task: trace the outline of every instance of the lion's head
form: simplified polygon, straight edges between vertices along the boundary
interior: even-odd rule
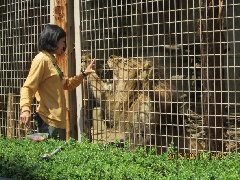
[[[143,78],[145,78],[141,76],[143,71],[144,71],[152,66],[150,61],[145,60],[138,58],[135,59],[131,58],[124,58],[120,56],[112,55],[111,55],[108,60],[108,64],[109,68],[113,70],[114,75],[114,79],[132,80],[135,79],[135,80]]]

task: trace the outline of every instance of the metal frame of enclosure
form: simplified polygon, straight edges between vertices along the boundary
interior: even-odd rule
[[[39,34],[44,25],[51,22],[59,25],[67,31],[67,37],[68,49],[64,57],[59,57],[63,69],[67,75],[72,76],[85,68],[92,58],[96,58],[96,73],[88,76],[82,85],[72,92],[66,92],[68,111],[68,125],[67,130],[69,137],[73,137],[81,141],[83,132],[92,143],[100,142],[109,143],[116,142],[123,146],[129,145],[133,149],[138,146],[156,147],[157,153],[165,152],[173,142],[179,152],[216,151],[220,152],[239,151],[240,145],[240,96],[240,65],[238,59],[240,55],[240,3],[236,0],[195,0],[191,1],[183,0],[110,0],[102,1],[92,0],[70,1],[65,0],[43,1],[27,0],[23,1],[3,0],[0,4],[0,111],[0,134],[15,137],[21,136],[22,129],[18,123],[19,109],[19,93],[28,72],[32,59],[37,52],[36,46]]]

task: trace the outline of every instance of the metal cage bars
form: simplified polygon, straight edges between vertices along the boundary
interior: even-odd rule
[[[237,108],[239,89],[237,88],[238,80],[236,76],[238,65],[236,59],[239,54],[236,47],[240,38],[236,35],[239,30],[238,26],[235,22],[239,19],[239,15],[235,15],[240,3],[229,1],[206,1],[196,0],[192,2],[178,1],[149,1],[139,0],[137,1],[108,1],[104,2],[94,1],[81,1],[81,7],[82,53],[89,53],[94,57],[98,58],[99,67],[97,69],[102,81],[112,81],[113,85],[118,82],[112,79],[111,71],[107,65],[108,57],[113,54],[126,58],[144,58],[153,61],[153,66],[155,70],[159,64],[165,68],[161,70],[164,77],[161,77],[162,84],[170,81],[173,88],[164,90],[177,94],[177,99],[167,102],[168,100],[158,102],[160,107],[161,102],[166,105],[171,102],[171,113],[161,112],[161,114],[170,114],[170,119],[166,123],[160,118],[160,126],[158,135],[155,134],[155,140],[151,145],[156,146],[156,141],[160,139],[160,143],[158,146],[161,152],[167,149],[169,144],[173,141],[181,151],[194,150],[215,150],[222,151],[226,150],[226,141],[230,141],[229,131],[226,124],[229,118],[234,120],[235,136],[237,139],[238,124],[237,126],[238,112]],[[87,95],[83,102],[91,100],[93,103],[86,108],[90,110],[107,100],[110,104],[110,99],[102,99],[98,103],[94,98],[90,99]],[[109,121],[117,122],[116,118],[109,119],[106,114],[112,109],[109,107],[103,110],[106,115],[100,121],[106,123]],[[108,138],[108,130],[104,135],[95,136],[95,140],[100,139]],[[221,130],[220,135],[216,136],[217,130]],[[208,41],[209,37],[213,40],[214,44]],[[220,146],[215,144],[217,141],[221,141]],[[123,108],[119,111],[128,111]],[[153,111],[148,113],[158,114]],[[95,119],[88,117],[90,121]],[[117,134],[111,133],[117,138]],[[114,99],[116,103],[120,100]],[[157,100],[154,96],[153,101]],[[149,94],[149,88],[146,92]],[[218,49],[212,49],[218,47]]]
[[[42,27],[46,24],[49,23],[50,15],[49,1],[36,1],[30,0],[22,1],[4,0],[0,2],[0,28],[1,26],[0,35],[0,68],[1,72],[0,81],[0,123],[1,125],[0,134],[6,135],[6,134],[12,137],[17,137],[19,129],[18,125],[19,111],[19,98],[20,90],[26,77],[30,67],[32,59],[37,52],[37,47],[38,37]],[[8,99],[13,101],[12,105],[8,107]],[[12,127],[7,126],[11,121]],[[10,113],[8,110],[11,106]],[[9,114],[13,114],[10,116],[9,118]]]
[[[96,142],[101,139],[107,142],[117,139],[124,140],[132,138],[133,145],[143,145],[139,142],[141,138],[143,143],[150,137],[150,141],[146,144],[151,147],[156,147],[159,153],[166,151],[170,143],[174,142],[180,151],[214,150],[223,151],[238,150],[239,136],[239,64],[237,60],[239,56],[239,11],[240,3],[236,1],[223,0],[217,1],[208,1],[196,0],[191,2],[187,1],[169,1],[165,0],[157,1],[136,0],[132,1],[109,1],[81,0],[79,4],[79,19],[81,47],[82,61],[88,60],[86,54],[97,58],[97,80],[89,78],[83,86],[83,92],[84,127],[91,128],[92,141]],[[18,106],[19,90],[26,76],[32,58],[36,49],[37,38],[42,26],[50,21],[49,1],[17,1],[5,0],[0,2],[1,20],[0,40],[1,68],[0,100],[1,116],[1,134],[6,134],[5,125],[7,117],[7,93],[13,93],[16,98],[14,116],[18,116]],[[112,54],[122,57],[124,68],[114,69],[109,67],[108,60]],[[119,73],[121,69],[123,77],[122,81],[132,83],[136,86],[119,89],[119,82],[115,79],[114,73]],[[97,85],[100,81],[105,85],[94,92],[90,91],[93,85]],[[141,79],[143,73],[148,74],[148,82]],[[114,95],[122,94],[127,98],[122,100]],[[133,77],[130,76],[133,71],[137,71],[137,76]],[[126,129],[117,124],[130,126]],[[105,92],[105,97],[97,98],[100,93],[102,96]],[[73,10],[77,14],[78,8]],[[138,101],[140,96],[143,101]],[[211,39],[214,45],[208,40]],[[133,67],[131,63],[136,63]]]

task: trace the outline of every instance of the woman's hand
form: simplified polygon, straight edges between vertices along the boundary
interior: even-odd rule
[[[23,111],[20,116],[20,120],[26,125],[29,125],[31,117],[31,115],[30,111]]]
[[[95,72],[95,70],[93,70],[95,67],[95,62],[96,60],[95,57],[87,67],[84,72],[86,75],[87,73],[87,75]]]

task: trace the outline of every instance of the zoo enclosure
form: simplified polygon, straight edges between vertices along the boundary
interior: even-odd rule
[[[162,0],[110,1],[83,0],[74,2],[74,12],[68,11],[68,15],[74,13],[75,47],[74,51],[77,58],[75,71],[79,70],[79,59],[81,55],[83,61],[88,61],[88,55],[97,58],[97,77],[88,79],[76,92],[77,101],[73,102],[75,95],[70,94],[70,105],[77,110],[77,118],[70,112],[71,121],[77,126],[82,122],[80,131],[84,131],[93,143],[101,140],[106,142],[129,139],[131,144],[153,146],[161,153],[166,150],[172,141],[177,146],[179,151],[211,150],[226,151],[239,150],[239,61],[239,17],[240,3],[236,1],[222,0],[198,0],[190,1]],[[1,56],[1,107],[1,134],[6,134],[7,104],[7,96],[9,92],[16,94],[15,111],[15,118],[19,113],[18,104],[19,90],[28,71],[32,58],[36,52],[35,46],[38,34],[43,26],[50,22],[50,6],[48,1],[47,5],[33,1],[1,1],[1,8]],[[120,89],[119,79],[114,79],[114,73],[120,73],[122,69],[112,69],[107,63],[110,56],[115,58],[109,59],[112,61],[123,58],[126,63],[124,67],[128,73],[137,70],[137,76],[133,78],[125,74],[121,82],[133,84],[128,90]],[[141,78],[140,73],[149,72],[147,81]],[[141,65],[149,61],[152,63],[147,70]],[[104,84],[99,90],[93,87],[100,82]],[[26,17],[33,20],[32,25],[27,25]],[[17,25],[22,21],[26,23],[21,26]],[[74,72],[74,64],[69,67],[73,69],[70,73]],[[72,126],[71,130],[76,132],[76,127]],[[130,62],[139,64],[133,67]],[[22,31],[27,28],[33,32]],[[69,42],[70,46],[74,43],[73,39]],[[126,99],[119,98],[122,93]],[[66,1],[69,7],[71,1]],[[35,14],[31,15],[31,9]],[[111,55],[121,56],[120,58]],[[11,22],[7,18],[12,18]],[[148,70],[152,68],[152,73]],[[75,119],[82,120],[76,122]]]

